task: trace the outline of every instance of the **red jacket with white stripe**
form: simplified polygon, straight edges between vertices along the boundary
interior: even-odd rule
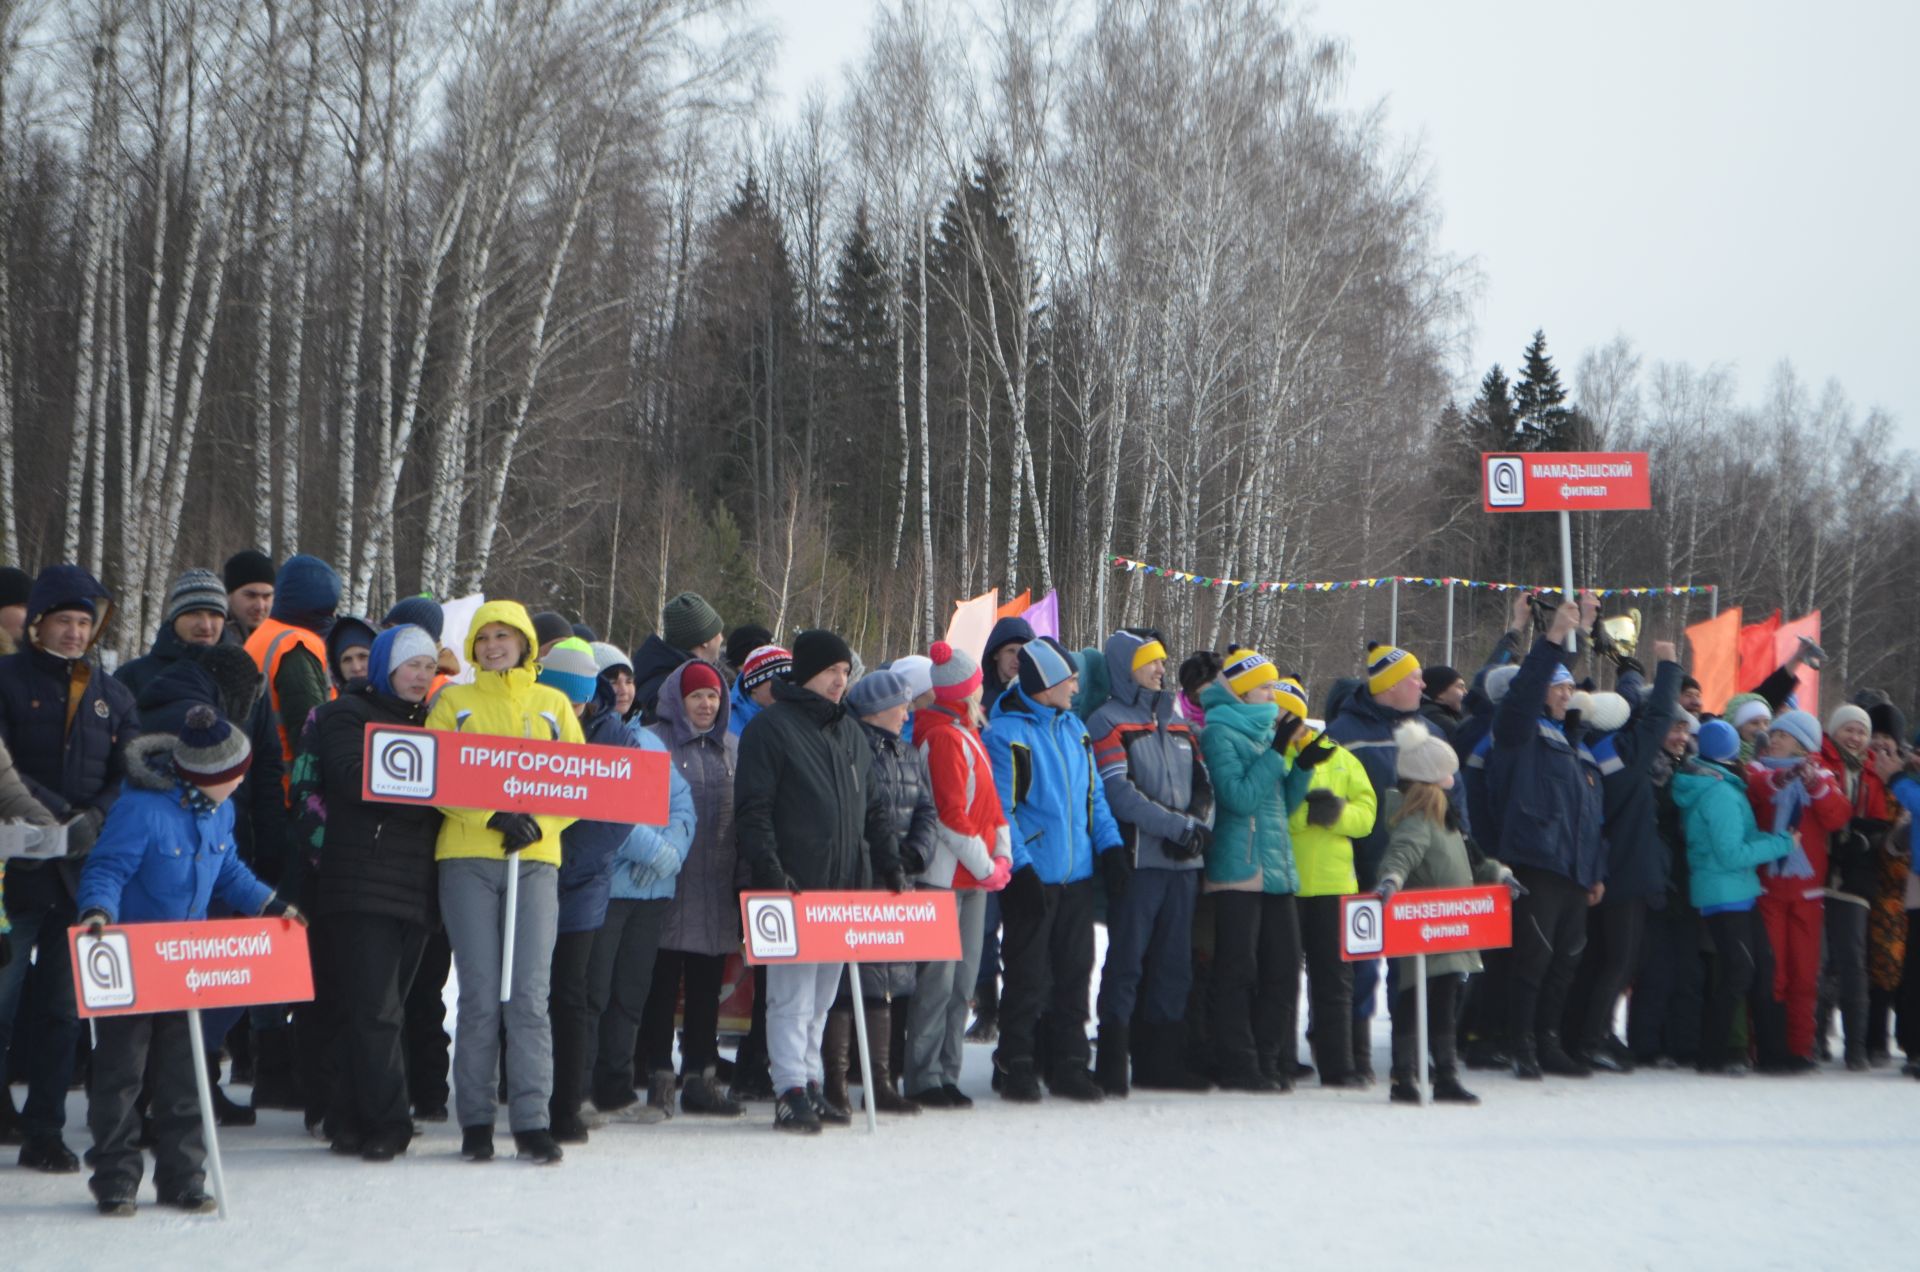
[[[917,881],[932,887],[975,888],[992,872],[994,857],[1012,858],[1011,838],[986,750],[968,719],[966,705],[938,702],[914,714],[912,736],[925,758],[938,817],[928,866]]]

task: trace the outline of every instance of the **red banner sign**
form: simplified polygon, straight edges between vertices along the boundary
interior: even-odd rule
[[[1342,959],[1352,961],[1508,947],[1512,941],[1512,899],[1505,885],[1451,889],[1428,889],[1398,892],[1386,903],[1373,893],[1343,897]]]
[[[749,964],[808,964],[956,960],[962,956],[956,901],[953,892],[936,889],[898,894],[881,891],[823,891],[792,894],[763,892],[741,894],[746,957]]]
[[[362,797],[376,801],[566,816],[606,822],[659,825],[668,823],[670,756],[662,751],[544,741],[376,724],[366,729]]]
[[[1489,512],[1551,512],[1645,510],[1651,507],[1648,455],[1642,452],[1542,452],[1538,453],[1483,453],[1483,510]]]
[[[163,923],[139,923],[107,928],[97,938],[78,926],[68,929],[78,1013],[81,1017],[130,1015],[308,1001],[314,998],[306,928],[282,917]]]

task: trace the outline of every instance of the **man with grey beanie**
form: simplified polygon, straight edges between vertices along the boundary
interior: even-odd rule
[[[113,674],[138,698],[146,687],[177,662],[189,657],[195,647],[205,648],[220,642],[228,619],[228,596],[222,580],[210,570],[196,568],[185,571],[174,583],[168,595],[160,627],[148,653],[123,665]]]

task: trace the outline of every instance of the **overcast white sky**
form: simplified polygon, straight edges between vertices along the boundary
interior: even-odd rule
[[[1310,10],[1312,26],[1350,41],[1352,102],[1387,101],[1393,131],[1420,142],[1433,164],[1445,250],[1476,259],[1483,278],[1468,378],[1496,359],[1511,368],[1537,326],[1569,378],[1580,353],[1625,332],[1647,358],[1734,366],[1746,399],[1756,398],[1773,364],[1787,357],[1808,382],[1838,378],[1859,410],[1877,404],[1895,415],[1903,442],[1920,450],[1920,229],[1920,4],[1912,0],[1684,0],[1538,4],[1512,0],[1326,0]],[[863,53],[874,0],[765,0],[784,37],[775,84],[791,101]]]

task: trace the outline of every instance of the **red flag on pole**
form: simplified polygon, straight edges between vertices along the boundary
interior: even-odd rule
[[[1780,613],[1777,609],[1765,620],[1745,626],[1740,630],[1737,691],[1743,693],[1753,690],[1780,665],[1780,659],[1776,658],[1774,638],[1780,627]]]
[[[1700,685],[1705,709],[1715,713],[1723,712],[1728,699],[1737,692],[1739,658],[1741,610],[1735,607],[1703,622],[1687,627],[1685,633],[1691,652],[1691,672]]]

